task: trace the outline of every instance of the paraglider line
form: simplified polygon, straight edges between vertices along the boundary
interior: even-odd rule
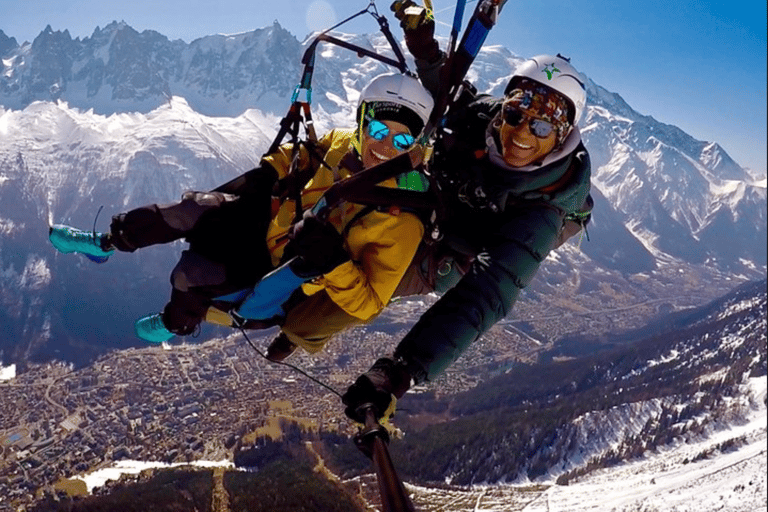
[[[97,238],[96,228],[97,222],[97,220],[104,206],[102,205],[101,205],[98,210],[94,220],[92,233],[93,239],[95,242]]]
[[[280,361],[275,361],[268,359],[266,355],[257,347],[255,345],[248,336],[245,330],[242,326],[238,326],[247,342],[257,353],[267,361],[285,366],[303,375],[307,378],[331,392],[340,398],[343,396],[340,393],[325,383],[314,377],[302,369],[292,364]]]

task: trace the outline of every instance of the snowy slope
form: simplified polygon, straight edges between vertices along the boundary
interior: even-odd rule
[[[277,118],[253,109],[235,118],[207,117],[191,109],[183,98],[174,98],[149,113],[120,113],[107,116],[73,109],[63,103],[35,102],[21,111],[0,109],[0,138],[3,148],[0,158],[0,229],[3,235],[0,245],[0,315],[6,327],[0,345],[4,362],[23,362],[33,354],[48,359],[69,344],[93,343],[94,350],[63,350],[66,358],[85,356],[86,360],[105,347],[135,344],[132,325],[135,318],[162,307],[168,294],[167,276],[182,247],[178,244],[114,258],[108,265],[81,267],[86,262],[77,256],[54,254],[46,239],[49,224],[65,223],[86,228],[92,225],[101,205],[105,210],[98,220],[98,229],[105,230],[111,215],[148,203],[176,201],[186,189],[211,189],[257,164],[264,147],[273,139]],[[121,290],[120,301],[115,299],[113,290]]]
[[[657,452],[648,452],[641,458],[598,471],[564,486],[553,483],[479,486],[467,489],[446,489],[407,485],[417,506],[455,512],[494,512],[511,511],[534,512],[756,512],[768,510],[768,487],[766,483],[768,464],[766,430],[767,417],[765,403],[766,377],[752,378],[745,391],[753,405],[741,423],[711,436],[669,446]]]
[[[173,97],[162,106],[146,114],[135,112],[106,116],[71,108],[63,103],[35,102],[22,111],[0,111],[0,132],[3,136],[4,155],[15,155],[15,163],[6,159],[2,168],[4,182],[18,176],[22,167],[30,173],[24,178],[35,181],[31,191],[45,197],[48,217],[57,223],[65,220],[86,201],[91,202],[106,183],[118,184],[122,190],[117,205],[124,208],[151,200],[172,200],[181,190],[212,187],[258,164],[262,149],[274,136],[276,117],[251,110],[236,118],[211,118],[193,111],[183,98]],[[64,190],[76,185],[78,189],[63,199]]]
[[[763,182],[756,181],[733,161],[717,144],[697,141],[678,129],[638,114],[606,91],[591,83],[588,113],[582,133],[592,158],[594,183],[616,209],[624,214],[624,223],[652,251],[658,251],[688,261],[720,260],[727,265],[737,263],[740,258],[749,259],[760,265],[765,265],[765,253],[755,245],[753,236],[764,237],[766,189]],[[754,221],[746,223],[745,215]]]
[[[755,512],[767,509],[766,471],[767,467],[766,442],[766,377],[753,378],[744,393],[751,399],[753,408],[742,424],[717,433],[710,437],[669,447],[638,460],[592,474],[567,486],[553,486],[522,510],[526,512],[636,511],[705,512],[720,510],[732,512]],[[733,448],[722,450],[723,445],[736,438],[740,440]]]

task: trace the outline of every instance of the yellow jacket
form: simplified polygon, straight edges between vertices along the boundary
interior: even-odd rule
[[[302,286],[304,293],[311,295],[323,289],[338,306],[352,316],[365,320],[372,318],[386,306],[412,260],[424,233],[424,226],[417,216],[409,212],[373,210],[361,215],[365,205],[343,202],[330,213],[329,222],[345,235],[345,245],[352,259],[330,272]],[[330,169],[313,159],[311,164],[318,167],[313,177],[303,189],[301,199],[303,210],[312,208],[328,188],[336,181],[345,179],[351,175],[350,170],[340,166],[343,157],[352,150],[353,130],[334,129],[318,141],[318,147]],[[282,202],[267,231],[267,243],[274,265],[278,265],[283,255],[288,233],[295,216],[296,205],[294,199],[288,198]],[[284,145],[275,153],[264,157],[263,161],[275,168],[282,179],[290,169],[291,145]],[[299,169],[306,168],[310,163],[306,148],[302,146],[300,152]],[[397,188],[396,179],[392,178],[379,184],[391,188]]]

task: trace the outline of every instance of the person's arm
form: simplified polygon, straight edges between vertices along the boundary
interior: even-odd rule
[[[433,379],[450,365],[475,341],[509,313],[521,290],[529,284],[554,245],[562,226],[563,212],[543,204],[520,211],[495,233],[488,233],[489,248],[478,256],[471,269],[463,278],[423,315],[395,349],[395,358],[404,361],[416,383]]]
[[[495,228],[485,225],[486,251],[478,255],[469,272],[425,313],[397,347],[392,358],[381,358],[352,384],[342,398],[346,413],[350,418],[359,419],[359,405],[373,402],[383,415],[393,397],[401,398],[413,384],[433,379],[454,361],[475,341],[492,326],[509,313],[521,290],[531,282],[541,264],[558,241],[564,227],[564,221],[568,216],[588,214],[591,210],[589,198],[590,162],[588,153],[582,148],[576,154],[574,176],[563,187],[548,194],[549,202],[528,202],[504,213],[505,221]]]
[[[399,2],[392,4],[392,9],[395,13],[395,17],[400,20],[400,25],[403,30],[406,45],[415,60],[418,76],[423,85],[434,97],[439,89],[441,68],[445,62],[445,53],[439,48],[439,44],[434,37],[435,24],[433,16],[423,7],[410,0]]]
[[[589,197],[591,166],[588,154],[581,145],[574,154],[571,178],[560,187],[547,193],[549,200],[532,201],[518,205],[504,213],[505,221],[494,231],[487,233],[487,251],[477,257],[470,271],[430,309],[422,317],[400,343],[394,354],[408,369],[415,381],[430,380],[440,373],[461,355],[473,342],[509,313],[521,290],[528,285],[551,250],[558,246],[566,227],[566,219],[577,218],[587,220],[592,208],[592,203]]]
[[[373,403],[381,416],[389,406],[393,396],[399,400],[412,385],[433,379],[459,357],[468,347],[497,322],[509,313],[521,290],[530,283],[555,242],[562,226],[563,212],[546,204],[539,203],[524,210],[516,210],[499,229],[487,232],[488,250],[479,255],[470,270],[458,283],[427,310],[399,344],[392,358],[381,358],[349,387],[342,400],[346,406],[345,414],[359,422],[361,404]]]
[[[411,263],[424,233],[423,225],[416,215],[404,212],[396,215],[380,212],[371,212],[359,220],[347,233],[347,245],[353,259],[324,274],[318,281],[333,301],[348,314],[362,320],[367,320],[380,312],[390,300],[397,286]]]

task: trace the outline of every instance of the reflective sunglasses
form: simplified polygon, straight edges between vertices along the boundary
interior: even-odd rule
[[[522,123],[525,119],[529,119],[529,128],[532,134],[539,138],[546,138],[554,131],[554,125],[550,122],[535,118],[530,117],[520,110],[511,106],[505,106],[503,109],[503,119],[505,123],[512,127],[516,127]]]
[[[375,120],[371,120],[368,125],[367,130],[370,137],[378,141],[384,140],[390,133],[390,129],[383,122]],[[415,138],[408,133],[398,133],[393,136],[392,143],[397,150],[404,151],[409,149],[415,144]]]

